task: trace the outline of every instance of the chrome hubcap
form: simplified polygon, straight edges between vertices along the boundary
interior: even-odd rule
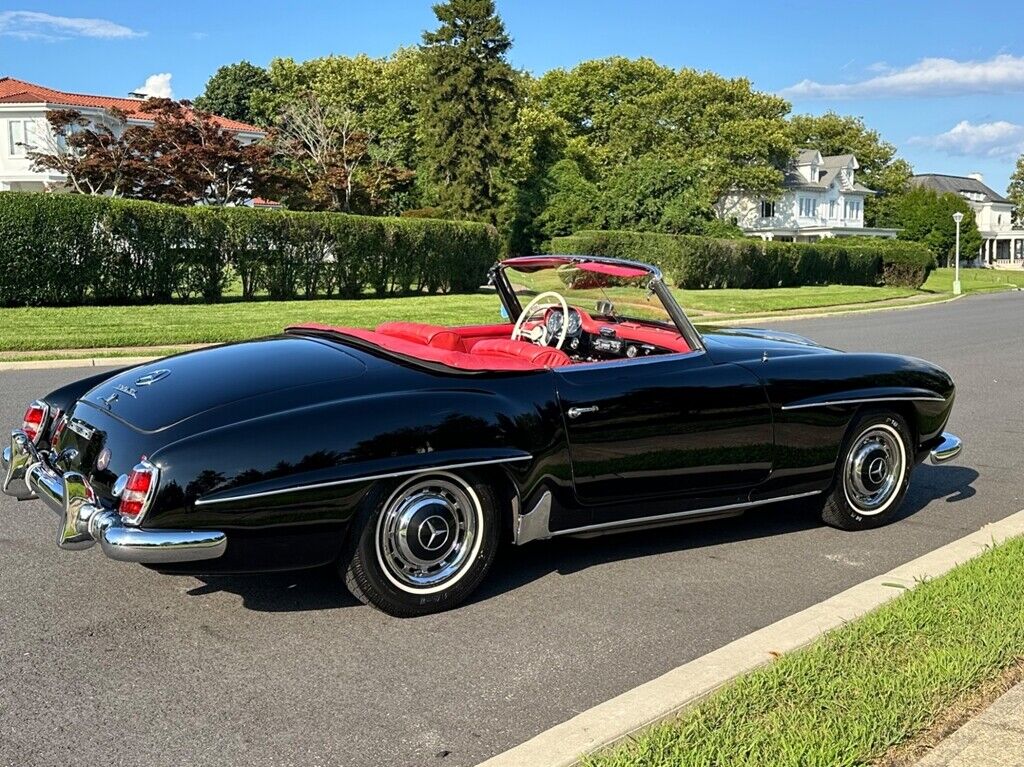
[[[455,477],[434,476],[415,480],[401,487],[387,502],[378,520],[376,541],[379,560],[387,577],[405,591],[435,591],[450,585],[462,575],[478,549],[479,529],[482,523],[480,505],[473,491]]]
[[[845,488],[848,499],[862,514],[869,515],[881,512],[898,489],[905,472],[905,455],[902,443],[896,431],[886,426],[873,426],[861,434],[854,442],[848,455],[844,475]]]

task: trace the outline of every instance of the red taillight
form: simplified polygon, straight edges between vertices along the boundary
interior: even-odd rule
[[[50,407],[46,403],[39,401],[34,401],[28,408],[25,413],[22,426],[23,430],[32,442],[37,443],[45,429]]]
[[[146,510],[157,486],[159,470],[147,461],[143,460],[132,469],[120,497],[119,512],[126,523],[138,524]]]

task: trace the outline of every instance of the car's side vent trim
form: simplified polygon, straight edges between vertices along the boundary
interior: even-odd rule
[[[503,458],[491,459],[433,466],[426,466],[405,470],[317,483],[294,486],[260,492],[236,495],[221,498],[197,499],[194,505],[201,506],[223,503],[230,503],[294,492],[300,492],[328,487],[407,476],[435,471],[443,471],[512,462],[526,461],[534,459],[532,455],[521,455]]]

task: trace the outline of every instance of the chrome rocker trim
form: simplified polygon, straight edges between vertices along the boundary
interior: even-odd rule
[[[951,460],[959,455],[963,448],[962,441],[953,434],[943,431],[941,443],[930,451],[930,462],[933,464],[941,464]]]
[[[99,542],[104,555],[114,560],[150,564],[159,564],[210,559],[221,557],[226,549],[226,534],[216,531],[150,530],[126,526],[117,512],[102,505],[84,475],[71,471],[60,473],[49,465],[49,456],[39,452],[23,430],[14,430],[11,435],[11,445],[3,451],[4,480],[2,489],[5,493],[21,500],[40,499],[59,515],[57,544],[61,549],[74,550],[86,549]]]
[[[905,396],[890,396],[825,400],[809,402],[800,402],[781,406],[782,411],[822,407],[826,407],[859,404],[881,403],[895,401],[921,401],[944,402],[945,398],[937,396],[915,395],[907,395]]]

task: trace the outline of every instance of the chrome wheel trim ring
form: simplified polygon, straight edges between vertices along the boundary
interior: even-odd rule
[[[378,516],[375,537],[375,548],[378,562],[384,575],[393,586],[408,593],[423,595],[435,593],[452,587],[467,573],[480,551],[484,521],[482,507],[475,491],[458,476],[447,472],[433,472],[416,476],[399,486],[388,499]]]
[[[847,453],[843,469],[843,484],[845,496],[851,507],[863,516],[876,516],[888,509],[898,495],[907,471],[907,461],[906,448],[902,437],[896,429],[888,424],[875,424],[862,431],[852,443]]]

